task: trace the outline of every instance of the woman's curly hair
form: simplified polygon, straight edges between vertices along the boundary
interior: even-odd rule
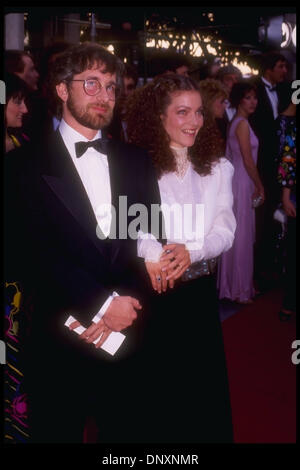
[[[155,77],[152,81],[143,87],[136,89],[134,93],[127,98],[126,105],[126,110],[125,119],[127,123],[127,133],[129,142],[148,150],[159,177],[165,173],[176,171],[176,165],[175,158],[170,148],[170,138],[164,128],[161,117],[166,111],[172,100],[172,94],[185,91],[197,91],[201,94],[197,83],[188,77],[173,73],[170,73]],[[221,154],[215,151],[214,136],[208,133],[203,133],[203,129],[206,125],[204,115],[204,126],[198,133],[194,145],[188,149],[189,158],[196,172],[201,175],[207,175],[211,173],[212,167],[212,163],[220,158]],[[203,142],[203,135],[205,136],[206,142]]]

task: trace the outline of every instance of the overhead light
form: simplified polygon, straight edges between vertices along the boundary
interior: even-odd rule
[[[148,39],[146,45],[146,47],[155,47],[155,39],[151,38],[153,39]]]
[[[239,69],[243,76],[248,75],[258,75],[258,70],[256,69],[251,68],[246,61],[244,62],[239,62],[236,57],[232,62],[233,65]]]
[[[209,44],[207,46],[207,51],[211,54],[216,56],[217,54],[217,53],[216,49]]]
[[[111,44],[107,46],[107,50],[113,54],[114,54],[114,46]]]
[[[162,40],[161,43],[161,47],[164,48],[169,48],[170,46],[170,42],[165,40]]]

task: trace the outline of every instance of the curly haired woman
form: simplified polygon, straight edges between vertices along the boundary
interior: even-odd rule
[[[203,101],[203,105],[205,113],[205,126],[203,130],[203,144],[207,146],[210,145],[217,146],[217,152],[220,147],[224,156],[225,152],[225,144],[227,128],[224,119],[224,115],[227,104],[228,93],[223,84],[219,80],[208,78],[199,82],[199,88]]]
[[[148,439],[153,442],[232,442],[232,430],[229,394],[221,327],[219,319],[215,277],[216,258],[232,245],[236,223],[232,210],[232,197],[231,182],[233,171],[231,163],[223,157],[218,144],[208,135],[203,142],[205,131],[202,100],[198,85],[190,78],[174,74],[167,74],[156,78],[144,87],[137,90],[128,100],[127,113],[128,138],[131,142],[148,150],[157,172],[160,191],[167,243],[163,246],[155,239],[146,237],[139,241],[139,256],[144,258],[154,291],[151,322],[148,329],[149,361],[145,367],[149,376],[149,394],[151,398],[147,404],[149,432],[154,434]]]

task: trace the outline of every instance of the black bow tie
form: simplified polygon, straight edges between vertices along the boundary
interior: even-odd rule
[[[108,140],[103,138],[100,138],[95,140],[86,142],[83,141],[77,142],[75,144],[76,157],[78,158],[82,156],[89,147],[92,147],[99,152],[104,153],[102,154],[107,154],[107,144]]]
[[[270,91],[272,92],[277,91],[277,86],[275,85],[276,86],[271,86],[267,84],[265,84],[265,88],[266,86],[269,90]]]

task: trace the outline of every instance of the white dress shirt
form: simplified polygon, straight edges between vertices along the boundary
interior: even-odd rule
[[[227,100],[225,111],[227,115],[228,121],[231,122],[236,113],[236,108],[232,107],[229,101]]]
[[[89,142],[89,140],[71,127],[62,119],[58,128],[64,142],[85,189],[93,210],[97,222],[104,235],[108,236],[110,229],[112,217],[110,208],[111,204],[111,191],[109,170],[107,156],[90,146],[80,158],[76,158],[75,143],[81,141]],[[106,311],[114,297],[118,293],[113,293],[105,302],[93,320],[95,322],[99,321]],[[92,140],[101,139],[101,133],[100,129]],[[95,225],[95,233],[96,231],[96,223]]]
[[[265,88],[271,104],[273,112],[274,120],[278,117],[278,96],[276,90],[271,91],[271,88],[273,88],[273,85],[263,77],[261,79],[266,86],[265,87]]]
[[[225,158],[221,158],[219,162],[213,163],[212,174],[205,176],[199,176],[190,163],[183,178],[179,179],[175,172],[166,173],[158,180],[162,204],[162,210],[165,221],[169,217],[167,208],[175,204],[182,208],[185,204],[189,207],[186,213],[187,217],[180,217],[170,218],[169,231],[167,238],[168,243],[184,243],[189,251],[192,263],[205,259],[210,259],[216,257],[231,247],[233,242],[236,225],[236,221],[232,209],[233,202],[232,187],[233,165]],[[161,244],[152,238],[151,240],[143,240],[142,244],[138,242],[138,254],[147,261],[158,261],[162,250]],[[195,217],[197,204],[199,208],[198,217]],[[202,217],[200,207],[203,208]],[[190,220],[187,219],[190,211]]]
[[[59,128],[61,134],[76,169],[80,177],[92,206],[97,222],[101,230],[106,237],[109,235],[112,217],[110,205],[111,205],[111,194],[110,179],[107,155],[101,153],[92,147],[89,147],[83,155],[79,158],[76,157],[75,147],[75,143],[80,141],[89,142],[87,138],[83,136],[71,127],[62,119]],[[92,141],[102,137],[100,129]]]

